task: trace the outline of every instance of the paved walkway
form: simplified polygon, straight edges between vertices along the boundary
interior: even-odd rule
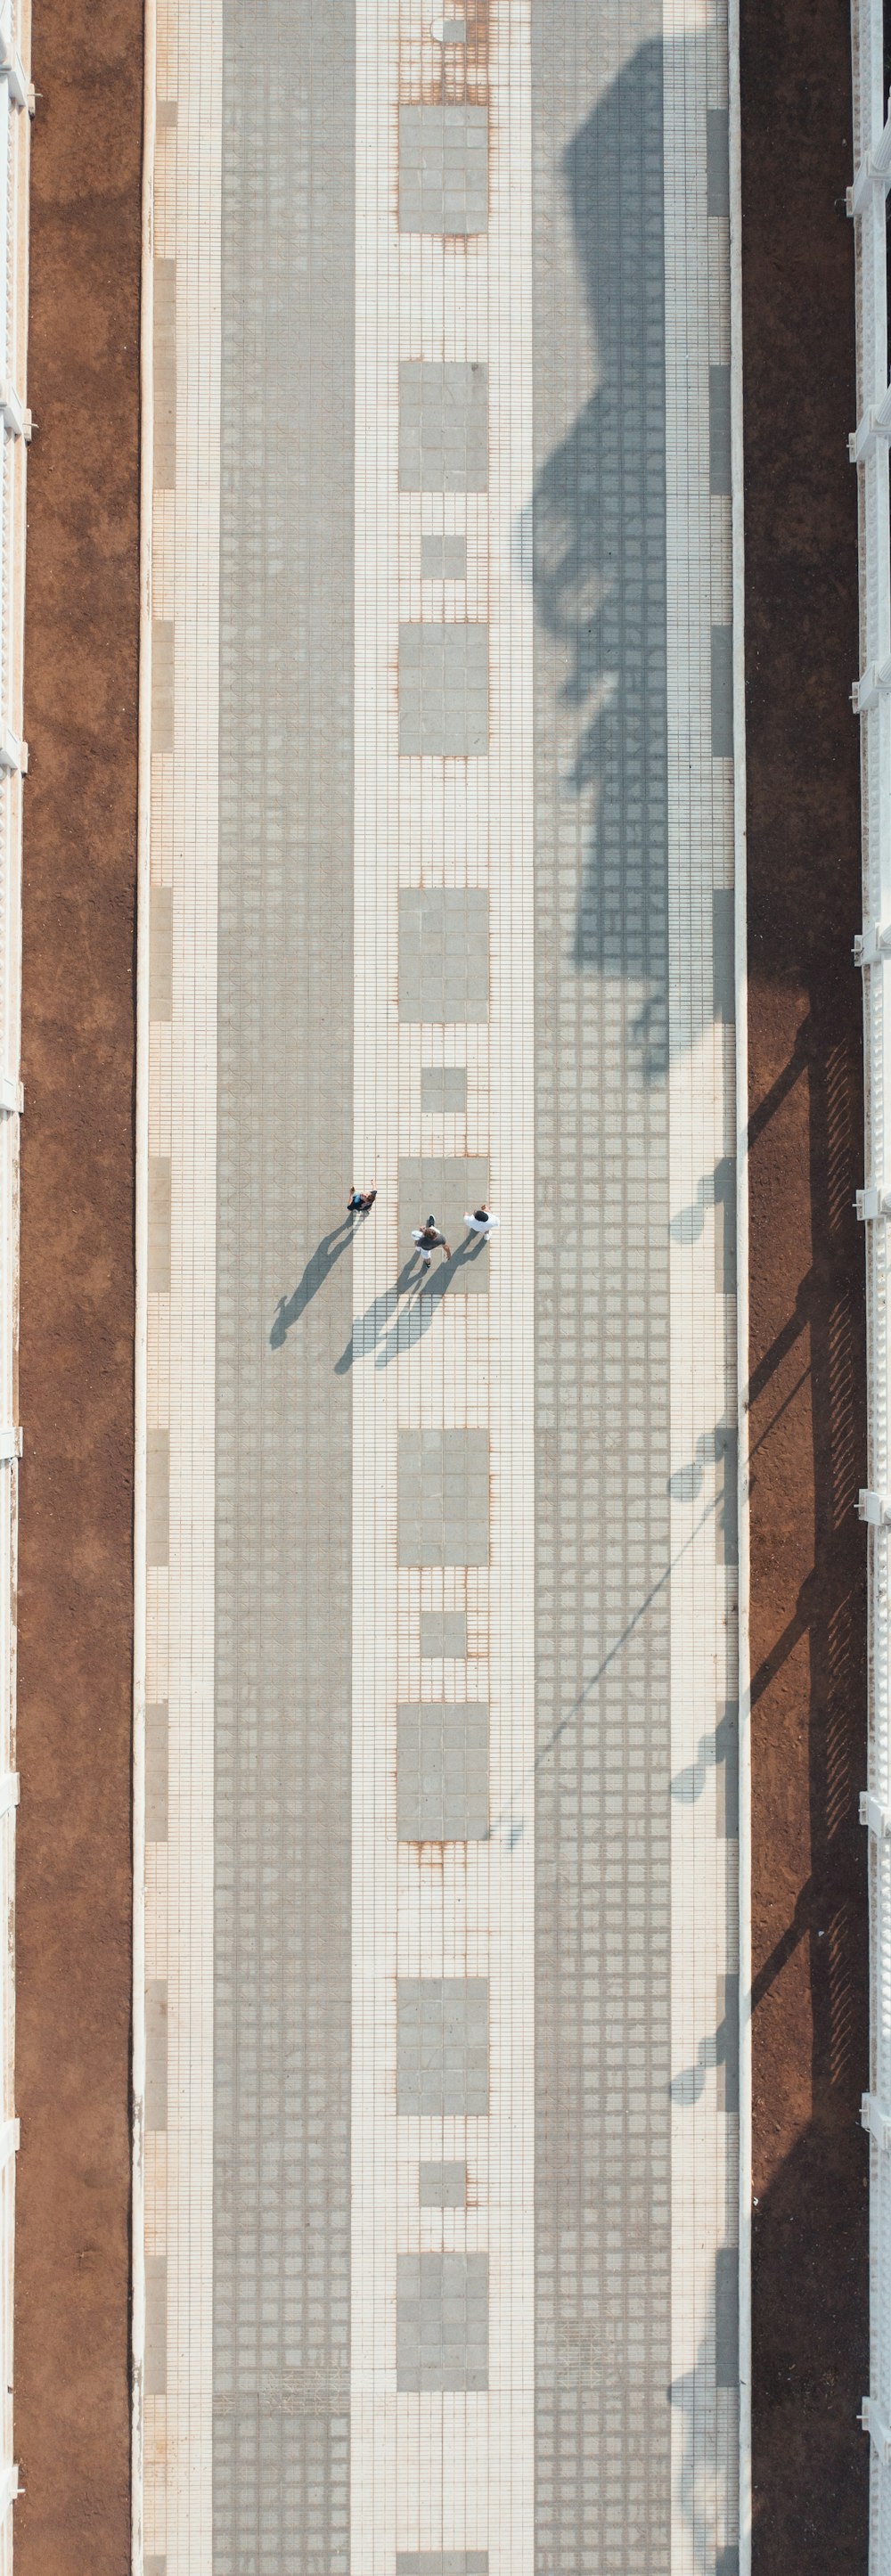
[[[148,1033],[144,2564],[149,2576],[733,2576],[738,2567],[735,1257],[727,48],[722,25],[654,0],[468,0],[462,16],[432,19],[420,0],[162,0],[155,175],[151,970]],[[411,1238],[431,1209],[448,1241],[426,1275]],[[464,1224],[489,1201],[502,1220],[489,1243]],[[346,1215],[348,1187],[377,1184],[367,1216]]]

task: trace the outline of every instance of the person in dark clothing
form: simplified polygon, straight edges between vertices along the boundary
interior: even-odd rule
[[[433,1249],[442,1247],[447,1261],[451,1259],[451,1248],[436,1223],[435,1217],[431,1213],[422,1228],[413,1230],[413,1239],[421,1254],[422,1269],[430,1270]]]

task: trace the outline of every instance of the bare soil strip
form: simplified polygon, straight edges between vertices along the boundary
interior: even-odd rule
[[[129,2082],[131,1897],[130,1802],[132,1602],[134,977],[138,620],[138,371],[142,45],[141,0],[35,2],[32,65],[39,99],[32,140],[30,398],[38,428],[29,458],[25,705],[30,755],[25,821],[20,1411],[24,1429],[20,1542],[17,2102],[21,2120],[18,2196],[15,2438],[25,2495],[15,2511],[16,2570],[26,2576],[123,2576],[129,2565]]]
[[[857,668],[856,489],[845,446],[854,415],[853,245],[843,197],[851,169],[850,24],[846,0],[743,0],[742,67],[751,1171],[752,1542],[754,2069],[754,2560],[757,2576],[846,2574],[867,2567],[867,2444],[855,2418],[868,2381],[866,2144],[857,2121],[867,2070],[865,1851],[856,1798],[865,1777],[864,1539],[854,1509],[865,1462],[863,1245],[851,1202],[863,1171],[861,993],[850,950],[860,914],[859,738],[847,695]]]

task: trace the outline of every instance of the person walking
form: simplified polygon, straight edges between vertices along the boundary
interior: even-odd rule
[[[441,1231],[437,1226],[435,1216],[430,1214],[422,1228],[413,1230],[413,1239],[421,1254],[422,1269],[426,1271],[430,1269],[433,1250],[439,1247],[443,1248],[447,1261],[451,1259],[451,1248]]]
[[[353,1185],[347,1206],[349,1214],[367,1213],[373,1205],[378,1194],[375,1186],[364,1192],[357,1191]]]
[[[484,1203],[473,1212],[464,1212],[464,1221],[472,1233],[484,1241],[488,1239],[492,1231],[500,1225],[500,1218],[492,1212]]]

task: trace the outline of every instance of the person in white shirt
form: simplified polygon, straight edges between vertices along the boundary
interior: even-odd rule
[[[487,1240],[492,1230],[500,1225],[500,1219],[484,1203],[472,1213],[465,1211],[463,1220],[470,1230],[483,1240]]]

